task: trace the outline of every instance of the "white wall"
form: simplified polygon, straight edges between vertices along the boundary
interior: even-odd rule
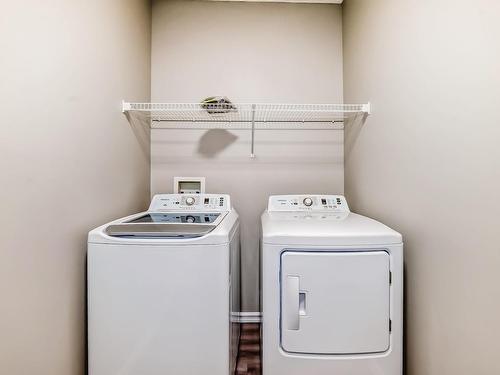
[[[159,102],[196,102],[210,95],[225,95],[235,102],[342,103],[342,82],[341,7],[336,5],[232,3],[158,0],[153,2],[152,65],[152,100]],[[259,218],[266,205],[268,195],[292,193],[343,193],[343,131],[261,131],[256,134],[256,160],[249,159],[250,135],[249,131],[155,130],[152,134],[152,192],[171,192],[173,176],[207,176],[207,192],[229,192],[242,218],[243,262],[243,309],[252,311],[258,309],[258,252]]]
[[[0,14],[0,100],[2,104],[0,132],[0,297],[0,374],[70,375],[85,374],[85,270],[86,234],[90,229],[109,220],[145,208],[149,197],[149,177],[148,144],[140,142],[119,109],[123,97],[133,100],[150,100],[150,3],[141,0],[81,1],[50,0],[44,1],[3,2]]]
[[[346,131],[346,192],[353,209],[383,221],[403,233],[406,253],[406,348],[407,375],[438,375],[499,374],[500,370],[498,338],[500,334],[500,246],[498,241],[500,202],[498,195],[500,188],[500,116],[498,110],[500,106],[500,2],[491,0],[453,1],[347,0],[344,4],[344,64],[345,100],[355,102],[371,100],[374,112],[363,127]]]

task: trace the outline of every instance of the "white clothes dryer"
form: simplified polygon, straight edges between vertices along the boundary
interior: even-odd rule
[[[235,367],[239,334],[239,325],[231,322],[231,316],[239,311],[240,297],[239,259],[240,255],[239,220],[228,195],[203,194],[199,195],[167,194],[154,196],[148,211],[117,220],[91,231],[88,237],[88,367],[90,375],[175,375],[232,374]]]
[[[270,196],[267,210],[262,216],[261,261],[261,298],[263,322],[262,328],[263,342],[263,375],[333,375],[402,375],[403,331],[403,252],[402,236],[386,226],[367,217],[351,213],[344,197],[329,195]]]

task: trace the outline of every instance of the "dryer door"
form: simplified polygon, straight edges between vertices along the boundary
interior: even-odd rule
[[[281,346],[285,351],[297,353],[318,354],[360,354],[386,352],[390,345],[390,258],[388,252],[382,251],[340,252],[285,251],[281,258]]]

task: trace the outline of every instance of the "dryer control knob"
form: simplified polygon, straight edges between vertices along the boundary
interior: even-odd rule
[[[195,202],[195,198],[191,197],[187,197],[185,201],[185,202],[188,206],[192,206]]]
[[[308,207],[312,206],[313,202],[314,201],[310,198],[304,198],[303,203],[304,205]]]
[[[186,222],[189,223],[195,223],[196,220],[195,217],[194,217],[190,215],[186,217]]]

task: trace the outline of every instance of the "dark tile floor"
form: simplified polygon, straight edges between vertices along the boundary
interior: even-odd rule
[[[260,348],[261,344],[260,329],[260,324],[256,323],[246,323],[241,325],[241,332],[238,357],[236,371],[236,375],[261,375],[261,358],[260,356],[261,352]]]

